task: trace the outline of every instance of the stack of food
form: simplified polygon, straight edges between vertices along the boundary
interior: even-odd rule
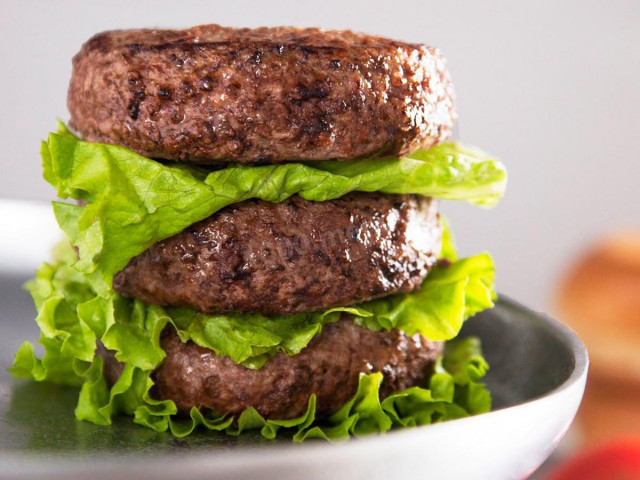
[[[30,343],[20,346],[12,371],[17,376],[81,386],[76,417],[99,424],[110,424],[115,414],[133,415],[134,422],[183,437],[199,425],[232,434],[258,428],[266,438],[291,434],[295,440],[317,437],[333,439],[457,418],[489,410],[491,397],[480,380],[487,369],[477,338],[455,339],[465,319],[494,304],[493,263],[488,253],[457,260],[450,234],[434,199],[462,200],[490,207],[501,197],[507,180],[502,164],[481,151],[446,142],[455,120],[453,90],[443,57],[437,49],[354,33],[292,28],[233,29],[207,25],[184,30],[139,30],[104,32],[90,39],[75,57],[68,99],[73,133],[63,125],[42,144],[44,176],[62,199],[76,199],[76,203],[53,202],[56,219],[70,241],[57,248],[55,262],[43,264],[29,287],[37,307],[44,357],[37,358]]]

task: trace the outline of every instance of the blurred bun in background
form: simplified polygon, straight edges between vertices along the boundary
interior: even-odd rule
[[[640,229],[609,236],[601,240],[577,259],[559,285],[557,301],[558,316],[581,336],[588,348],[591,362],[585,395],[577,418],[584,445],[592,445],[625,434],[640,434]]]

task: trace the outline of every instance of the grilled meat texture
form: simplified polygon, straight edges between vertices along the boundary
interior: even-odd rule
[[[356,192],[331,201],[311,202],[294,195],[278,205],[254,199],[229,206],[169,239],[159,242],[133,259],[114,279],[114,289],[124,296],[137,298],[149,304],[189,307],[205,312],[258,312],[265,315],[282,315],[323,310],[336,306],[349,305],[395,293],[408,293],[418,288],[437,259],[441,246],[442,229],[435,201],[426,197]]]
[[[175,402],[181,414],[187,414],[192,407],[200,407],[204,410],[211,409],[218,413],[238,415],[246,408],[253,407],[266,418],[279,419],[295,418],[305,412],[311,393],[317,396],[317,419],[339,410],[356,392],[360,373],[384,372],[381,397],[423,383],[433,372],[433,363],[443,350],[443,342],[432,342],[419,335],[409,336],[397,330],[376,332],[356,325],[346,314],[340,321],[328,325],[297,355],[289,356],[281,352],[269,359],[262,368],[255,370],[234,363],[230,358],[217,356],[211,351],[192,342],[182,343],[171,326],[162,333],[161,344],[167,355],[163,362],[153,375],[155,385],[152,395],[158,399],[170,399]],[[111,353],[101,346],[98,350],[105,360],[105,374],[110,385],[116,382],[122,367]]]
[[[434,48],[345,31],[327,31],[289,27],[246,29],[223,28],[217,25],[204,25],[184,30],[129,30],[104,32],[91,38],[74,58],[68,105],[71,115],[70,125],[87,140],[122,145],[148,157],[206,164],[230,162],[251,163],[276,163],[300,160],[346,159],[404,155],[420,148],[428,148],[446,139],[455,120],[453,89],[442,53]]]

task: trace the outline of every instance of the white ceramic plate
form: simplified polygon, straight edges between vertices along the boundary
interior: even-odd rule
[[[46,205],[0,202],[0,215],[3,225],[0,241],[0,380],[0,478],[89,478],[93,480],[134,478],[173,479],[321,479],[427,478],[432,479],[522,479],[533,471],[548,457],[567,430],[580,403],[587,375],[588,359],[584,345],[571,331],[557,322],[506,299],[501,299],[497,307],[468,321],[462,334],[480,336],[491,368],[486,380],[494,396],[494,411],[474,417],[419,428],[402,430],[337,445],[315,442],[296,444],[263,441],[251,436],[238,439],[202,432],[181,441],[137,426],[125,418],[108,428],[75,421],[72,410],[78,393],[73,389],[13,380],[5,371],[21,340],[37,340],[37,329],[32,321],[34,313],[27,294],[20,291],[20,285],[46,256],[50,246],[59,235]]]

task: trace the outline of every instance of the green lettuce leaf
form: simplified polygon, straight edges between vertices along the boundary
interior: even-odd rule
[[[123,268],[129,260],[160,240],[170,237],[228,205],[251,198],[258,198],[271,202],[280,202],[294,194],[309,200],[322,201],[337,198],[351,191],[379,191],[385,193],[411,193],[446,199],[463,200],[482,205],[494,205],[503,194],[506,183],[506,171],[500,162],[481,151],[454,143],[445,144],[398,159],[357,160],[352,162],[332,161],[261,166],[233,166],[213,171],[186,165],[166,164],[143,157],[123,147],[80,141],[61,125],[59,133],[51,133],[41,149],[45,179],[55,187],[59,197],[83,200],[86,206],[54,202],[54,210],[58,223],[78,249],[80,259],[75,266],[89,278],[95,290],[101,295],[108,295],[113,275]]]
[[[76,417],[100,425],[110,425],[114,416],[124,414],[132,416],[135,423],[161,432],[169,430],[175,437],[186,437],[199,427],[236,436],[246,431],[258,430],[266,440],[285,435],[298,443],[315,437],[334,442],[347,440],[351,437],[385,432],[393,428],[426,425],[490,411],[491,401],[489,392],[480,380],[488,367],[482,356],[477,338],[464,338],[448,342],[443,356],[438,362],[437,371],[424,387],[413,387],[380,399],[380,388],[383,378],[383,373],[361,374],[356,394],[337,412],[325,419],[315,420],[316,400],[313,394],[309,399],[307,411],[298,418],[283,420],[265,420],[254,408],[248,408],[236,418],[192,408],[188,419],[176,416],[177,408],[172,400],[161,401],[153,399],[149,394],[153,384],[150,371],[126,364],[117,382],[109,389],[103,375],[103,362],[100,355],[85,369],[77,407],[75,411]],[[16,364],[24,354],[22,350],[16,355]]]
[[[375,330],[389,330],[397,328],[411,335],[418,333],[433,340],[449,340],[457,335],[465,319],[480,310],[492,307],[495,294],[493,283],[494,269],[490,255],[483,254],[434,267],[418,291],[410,294],[395,295],[349,307],[334,308],[323,312],[304,313],[288,316],[265,317],[254,313],[205,314],[192,309],[148,305],[138,300],[125,298],[112,291],[106,296],[97,295],[87,278],[75,268],[73,250],[67,241],[67,247],[57,249],[61,259],[53,264],[46,263],[37,271],[36,278],[27,284],[38,311],[36,321],[40,327],[45,354],[41,361],[35,358],[32,346],[22,345],[24,352],[14,367],[14,374],[52,381],[75,384],[78,380],[69,377],[68,372],[74,372],[73,362],[86,362],[80,370],[81,376],[94,357],[96,341],[100,340],[108,349],[115,350],[118,361],[146,370],[155,368],[165,356],[160,346],[160,333],[169,324],[173,325],[182,341],[192,341],[249,368],[259,368],[272,356],[281,351],[289,355],[297,355],[326,324],[339,320],[342,314],[349,314],[359,325]],[[65,374],[57,375],[59,369]]]
[[[430,272],[418,291],[403,295],[394,295],[363,304],[357,308],[361,314],[355,317],[358,324],[375,330],[397,328],[409,334],[419,333],[432,340],[448,340],[454,338],[462,327],[463,321],[481,310],[492,307],[496,295],[493,287],[494,275],[494,266],[490,255],[484,253],[449,264],[438,265]]]

